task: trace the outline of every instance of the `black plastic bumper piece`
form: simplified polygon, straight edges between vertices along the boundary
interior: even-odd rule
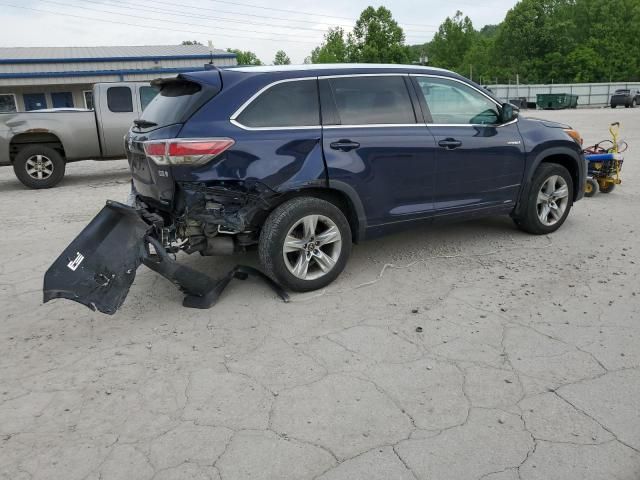
[[[223,277],[217,280],[212,279],[207,275],[192,268],[178,263],[169,256],[158,240],[152,237],[146,237],[146,241],[154,248],[155,254],[147,253],[143,259],[144,265],[158,273],[172,282],[185,294],[183,306],[189,308],[208,309],[216,304],[221,294],[232,279],[246,280],[250,275],[260,278],[266,282],[284,302],[289,302],[289,297],[283,288],[257,269],[247,266],[237,265]]]
[[[137,269],[145,256],[144,239],[151,227],[141,219],[137,210],[124,204],[108,201],[106,205],[69,245],[47,271],[44,278],[43,299],[45,303],[56,298],[65,298],[85,305],[91,309],[108,314],[114,314],[124,302],[135,277]]]
[[[183,303],[184,307],[206,309],[215,305],[223,291],[233,278],[243,280],[251,276],[262,278],[284,302],[289,302],[289,296],[281,287],[263,273],[251,267],[238,265],[217,281],[201,272],[173,260],[157,239],[152,236],[153,227],[144,221],[137,209],[109,200],[106,205],[62,253],[45,274],[43,290],[44,303],[56,298],[64,298],[75,301],[95,310],[108,314],[114,314],[122,305],[134,280],[137,268],[143,263],[178,286],[186,295]]]

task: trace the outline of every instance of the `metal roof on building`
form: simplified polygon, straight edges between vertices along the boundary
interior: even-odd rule
[[[211,49],[207,46],[201,45],[154,45],[150,46],[108,46],[86,47],[4,47],[0,48],[0,63],[47,63],[58,62],[65,63],[107,61],[140,60],[156,58],[163,59],[173,59],[189,57],[194,58],[203,58],[213,56],[218,58],[229,57],[235,57],[235,54],[218,49]]]

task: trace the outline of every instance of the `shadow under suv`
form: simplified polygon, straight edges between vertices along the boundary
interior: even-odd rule
[[[155,249],[210,255],[227,254],[257,247],[265,274],[290,290],[305,291],[321,288],[333,281],[346,265],[353,243],[399,230],[415,224],[499,214],[510,215],[521,229],[534,234],[551,233],[563,224],[574,202],[582,198],[586,175],[579,134],[567,126],[548,121],[520,118],[514,105],[503,104],[488,91],[455,73],[434,68],[398,65],[320,65],[229,68],[186,74],[153,82],[160,91],[124,139],[133,178],[132,204],[140,218],[150,227]]]

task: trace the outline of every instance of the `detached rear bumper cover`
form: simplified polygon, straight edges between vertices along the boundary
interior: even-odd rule
[[[143,263],[175,284],[186,294],[183,305],[192,308],[209,308],[215,304],[223,290],[233,278],[244,280],[251,274],[266,281],[285,302],[290,298],[283,289],[262,273],[250,267],[236,266],[220,280],[214,280],[202,273],[187,266],[178,264],[169,256],[160,243],[151,235],[153,227],[143,221],[137,209],[109,200],[106,205],[90,223],[62,253],[45,274],[43,291],[45,303],[56,298],[69,299],[106,314],[114,314],[124,302],[135,277],[137,268]],[[155,253],[150,253],[149,245],[153,246]]]
[[[106,205],[64,251],[47,271],[44,278],[44,303],[56,298],[65,298],[85,305],[91,309],[113,315],[122,305],[135,278],[136,271],[145,256],[145,244],[144,239],[151,227],[141,219],[136,209],[110,200]]]

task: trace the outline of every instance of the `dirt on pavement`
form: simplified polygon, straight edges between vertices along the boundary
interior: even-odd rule
[[[142,266],[123,309],[111,318],[64,299],[41,305],[43,272],[108,199],[125,200],[129,187],[126,161],[69,164],[66,180],[55,190],[25,190],[9,168],[0,169],[0,214],[3,240],[0,264],[0,479],[322,479],[585,480],[640,479],[640,111],[607,109],[524,113],[572,124],[591,143],[608,137],[608,124],[620,120],[630,147],[623,170],[624,183],[613,191],[577,203],[563,228],[551,236],[532,237],[517,230],[509,218],[493,218],[416,230],[357,245],[344,274],[325,291],[293,296],[290,304],[281,303],[267,286],[255,280],[231,284],[218,305],[209,311],[183,309],[180,292],[166,280]],[[216,277],[238,262],[257,265],[255,254],[242,258],[179,257]],[[386,263],[407,268],[389,268],[378,278]]]

